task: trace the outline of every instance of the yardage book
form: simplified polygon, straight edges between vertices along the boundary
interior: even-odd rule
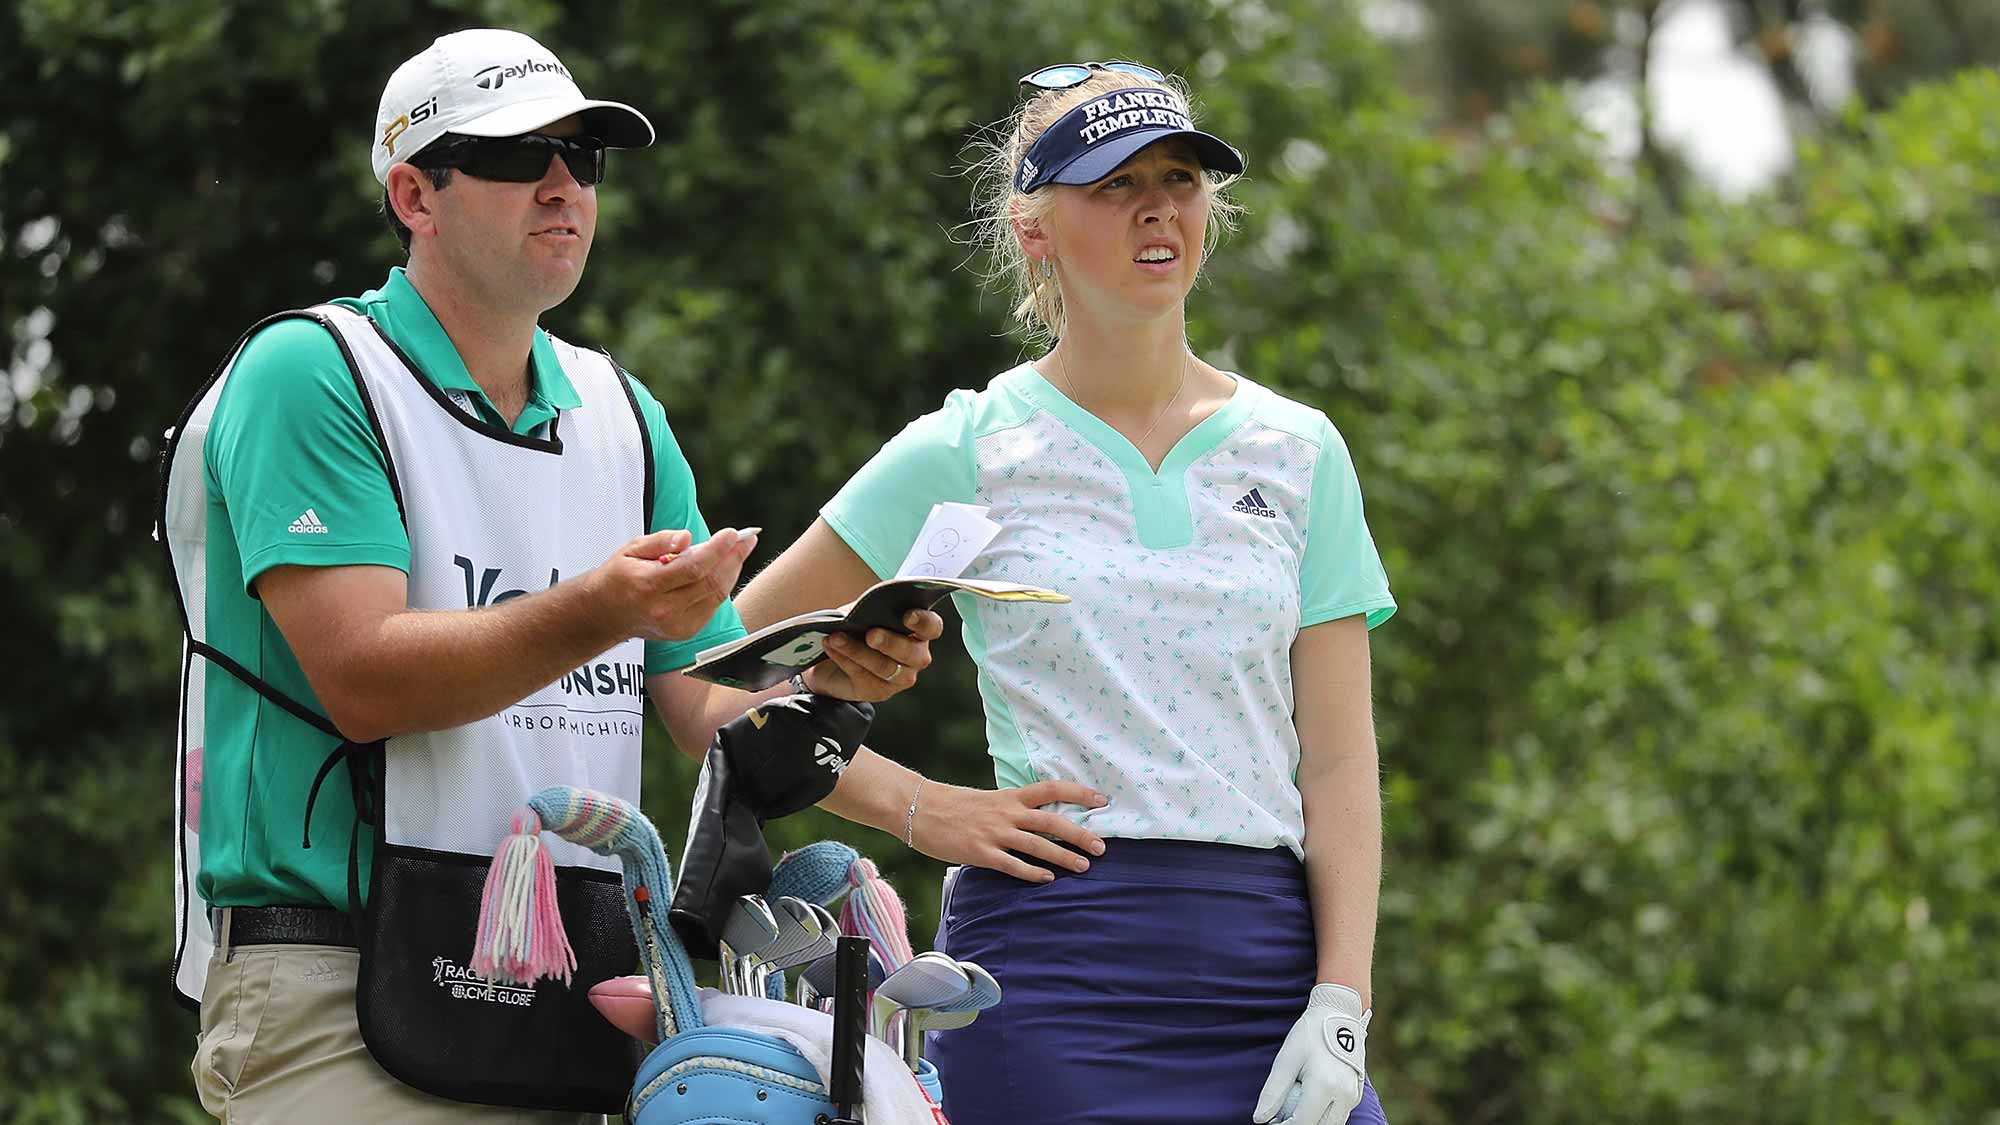
[[[835,631],[862,636],[870,629],[880,627],[902,632],[902,618],[910,609],[929,609],[947,595],[960,592],[1004,602],[1068,603],[1068,595],[1040,587],[1009,582],[943,577],[897,577],[877,583],[849,605],[807,613],[773,624],[732,642],[701,651],[686,675],[727,686],[754,691],[765,689],[826,658],[824,642]]]

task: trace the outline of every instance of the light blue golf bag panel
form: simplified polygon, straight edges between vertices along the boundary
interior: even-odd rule
[[[818,1116],[834,1117],[835,1109],[814,1069],[792,1046],[775,1037],[739,1029],[708,1027],[675,1036],[654,1049],[642,1064],[636,1078],[628,1119],[636,1125],[713,1125],[717,1123],[757,1122],[766,1125],[811,1125]]]
[[[740,1029],[709,1027],[679,1035],[655,1048],[645,1060],[635,1080],[628,1120],[633,1125],[711,1125],[756,1122],[766,1125],[811,1125],[820,1114],[832,1117],[835,1109],[812,1066],[790,1045],[775,1037]],[[917,1081],[934,1105],[943,1101],[937,1069],[925,1058],[916,1070]]]

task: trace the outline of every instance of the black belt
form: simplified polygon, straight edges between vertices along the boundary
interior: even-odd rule
[[[286,944],[321,945],[357,948],[359,944],[353,917],[349,913],[330,908],[278,905],[272,906],[230,908],[228,941],[231,946]]]

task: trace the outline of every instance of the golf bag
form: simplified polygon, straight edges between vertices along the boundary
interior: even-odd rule
[[[625,1118],[634,1125],[709,1125],[713,1122],[760,1122],[809,1125],[818,1120],[834,1121],[838,1113],[817,1073],[794,1047],[772,1036],[731,1028],[703,1028],[684,1032],[660,1044],[643,1060]]]
[[[554,885],[538,835],[543,830],[621,861],[627,913],[635,934],[654,1011],[656,1046],[640,1066],[625,1114],[636,1125],[809,1125],[842,1120],[820,1074],[798,1049],[778,1036],[744,1028],[708,1026],[685,948],[667,917],[665,893],[674,883],[656,830],[638,810],[622,800],[587,790],[560,786],[539,791],[514,818],[514,834],[504,841],[491,867],[473,960],[474,969],[493,979],[527,983],[546,975],[566,978],[573,963],[559,919],[539,892]],[[869,1076],[871,1123],[941,1122],[930,1091],[897,1075],[909,1075],[889,1052]],[[877,1041],[865,1049],[882,1055],[889,1049]],[[752,1005],[773,1002],[736,998]]]
[[[708,1028],[682,1034],[654,1049],[641,1066],[626,1117],[632,1125],[710,1125],[715,1122],[811,1123],[836,1120],[836,1109],[814,1069],[794,1047],[774,1037],[740,1029]],[[934,1065],[923,1059],[915,1077],[931,1105],[941,1104],[941,1088]]]

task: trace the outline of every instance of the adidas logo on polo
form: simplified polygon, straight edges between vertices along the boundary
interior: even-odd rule
[[[330,530],[321,522],[313,508],[309,508],[289,525],[288,532],[295,534],[327,534]]]
[[[1233,511],[1269,518],[1277,518],[1278,512],[1266,503],[1259,488],[1253,488],[1236,502],[1232,507]]]

